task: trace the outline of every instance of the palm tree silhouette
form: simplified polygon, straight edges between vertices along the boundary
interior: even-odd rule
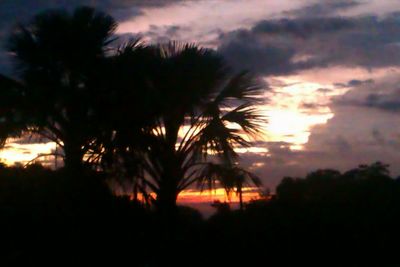
[[[205,171],[210,161],[227,166],[235,166],[238,158],[235,147],[251,146],[250,138],[260,134],[260,124],[263,120],[254,106],[261,100],[262,89],[259,82],[246,72],[233,73],[215,51],[201,48],[195,45],[173,42],[163,45],[147,46],[137,41],[129,42],[118,49],[116,54],[109,46],[116,38],[112,38],[116,25],[112,18],[87,7],[80,7],[71,14],[58,10],[38,14],[28,26],[21,26],[10,36],[9,49],[14,55],[19,82],[11,86],[13,108],[5,114],[3,122],[12,126],[12,135],[26,132],[37,133],[55,142],[63,149],[65,166],[71,170],[80,169],[85,154],[93,162],[99,162],[103,168],[112,171],[113,176],[131,177],[136,191],[150,198],[149,191],[156,194],[155,204],[161,210],[170,211],[175,209],[178,194],[183,190],[204,179]],[[237,191],[242,195],[240,185]]]
[[[36,16],[31,23],[25,26],[20,26],[11,34],[8,47],[15,60],[15,71],[21,84],[17,93],[19,97],[15,98],[17,109],[7,115],[6,121],[19,125],[19,134],[26,132],[36,133],[57,143],[64,150],[64,162],[66,167],[71,170],[80,168],[84,156],[91,140],[96,133],[93,123],[94,112],[93,107],[98,99],[98,92],[93,88],[89,86],[91,77],[95,76],[96,66],[100,65],[106,54],[110,43],[114,40],[112,37],[117,25],[112,17],[88,7],[79,7],[71,14],[63,10],[55,10],[47,11]]]
[[[154,48],[146,45],[139,40],[131,40],[117,48],[115,53],[108,57],[101,66],[97,68],[96,77],[91,80],[91,86],[102,92],[101,101],[96,102],[96,107],[98,131],[90,146],[87,154],[89,163],[102,169],[111,174],[114,179],[125,184],[128,179],[133,187],[134,199],[138,199],[139,191],[145,199],[149,201],[150,197],[147,191],[147,186],[140,177],[144,176],[140,163],[142,162],[149,144],[153,140],[152,131],[155,127],[160,112],[159,95],[152,84],[155,79],[155,73],[160,70],[160,59],[155,52]]]
[[[222,164],[208,163],[206,167],[203,170],[203,174],[201,179],[199,179],[198,184],[202,190],[206,184],[208,188],[215,188],[216,186],[214,181],[218,181],[221,186],[225,189],[228,196],[233,192],[239,197],[239,206],[240,210],[244,210],[243,193],[243,189],[246,187],[253,187],[260,188],[262,185],[260,178],[254,174],[237,165],[226,165]]]
[[[149,110],[153,111],[151,121],[144,124],[132,122],[131,127],[124,123],[113,131],[113,142],[119,145],[118,151],[111,145],[109,151],[116,152],[118,160],[128,161],[130,166],[138,166],[132,175],[136,177],[133,182],[145,195],[148,189],[156,194],[155,204],[159,209],[170,213],[176,206],[176,202],[179,192],[202,180],[205,174],[204,170],[210,160],[226,165],[234,165],[238,158],[235,148],[242,146],[251,146],[250,137],[258,135],[261,131],[260,124],[263,120],[254,106],[260,101],[262,92],[260,83],[245,72],[233,74],[219,55],[215,51],[201,48],[195,45],[172,42],[167,44],[144,48],[134,45],[123,51],[123,56],[134,55],[136,50],[145,50],[150,59],[146,61],[147,72],[142,70],[141,77],[145,77],[139,88],[150,92],[147,97],[152,96],[150,105],[136,103],[142,108],[142,114],[150,114]],[[145,96],[143,102],[147,103]]]

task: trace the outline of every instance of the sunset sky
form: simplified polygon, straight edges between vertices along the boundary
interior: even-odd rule
[[[343,170],[379,160],[389,164],[393,175],[400,175],[400,0],[275,0],[200,0],[194,1],[152,0],[96,0],[0,0],[0,40],[4,41],[12,28],[18,22],[24,22],[37,13],[48,8],[71,8],[82,4],[94,6],[111,14],[120,24],[117,32],[123,41],[138,36],[151,43],[172,40],[196,43],[219,51],[235,69],[248,69],[265,81],[265,92],[266,104],[259,107],[269,120],[265,128],[266,136],[256,141],[253,148],[239,151],[245,165],[262,178],[266,187],[274,188],[284,176],[304,176],[307,172],[320,168],[332,168]],[[37,145],[25,140],[10,142],[0,156],[7,163],[18,161],[26,162],[35,157],[35,153],[45,153],[54,149],[54,144]],[[9,57],[2,49],[0,55],[0,73],[12,75]]]

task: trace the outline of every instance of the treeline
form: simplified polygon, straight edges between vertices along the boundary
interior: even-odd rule
[[[271,200],[259,200],[246,204],[243,210],[231,210],[227,207],[218,209],[213,216],[205,220],[197,210],[180,206],[173,226],[165,224],[159,213],[127,198],[113,196],[102,183],[98,173],[88,172],[72,183],[64,169],[54,171],[35,165],[25,168],[4,167],[0,169],[0,218],[4,248],[2,259],[14,262],[28,261],[33,262],[62,262],[71,264],[87,262],[94,264],[109,262],[118,265],[129,261],[134,266],[225,266],[244,262],[249,266],[267,266],[278,260],[280,266],[291,261],[314,266],[363,266],[368,263],[375,263],[380,266],[395,266],[388,263],[397,263],[397,245],[400,234],[400,181],[389,176],[387,165],[376,163],[359,167],[343,173],[333,170],[318,170],[302,178],[284,178],[277,188],[275,197]]]

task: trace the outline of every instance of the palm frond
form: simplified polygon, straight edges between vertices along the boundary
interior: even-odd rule
[[[247,134],[251,135],[256,136],[262,133],[262,123],[267,120],[261,115],[259,110],[255,107],[253,103],[247,102],[227,112],[223,115],[221,119],[225,121],[239,125],[242,130]]]
[[[260,103],[262,100],[262,96],[264,93],[264,89],[259,81],[253,76],[247,72],[241,72],[237,74],[230,77],[226,82],[223,88],[219,91],[214,100],[218,105],[226,106],[237,105],[238,101],[243,102]]]

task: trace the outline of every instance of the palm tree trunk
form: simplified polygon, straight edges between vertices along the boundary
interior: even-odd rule
[[[172,187],[173,186],[167,185],[169,186],[161,186],[159,191],[157,195],[156,204],[157,210],[162,214],[164,214],[168,216],[174,214],[177,208],[177,198],[178,194],[177,189]]]
[[[82,170],[83,164],[82,165],[83,158],[83,154],[82,150],[81,145],[75,142],[65,141],[64,142],[64,165],[66,170],[73,172],[79,172]]]
[[[158,185],[157,200],[157,208],[160,214],[163,214],[167,217],[173,217],[176,215],[177,205],[176,203],[179,192],[178,186],[179,182],[183,177],[181,166],[175,152],[175,143],[171,143],[167,144],[167,148],[164,153],[161,164],[162,166],[163,174]]]
[[[243,211],[244,208],[243,203],[243,194],[242,189],[240,186],[238,189],[239,198],[240,210],[241,211]]]

